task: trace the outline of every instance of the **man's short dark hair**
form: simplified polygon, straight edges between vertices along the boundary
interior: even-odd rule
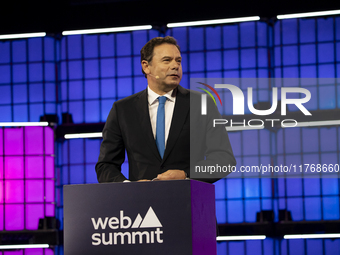
[[[165,37],[156,37],[147,42],[143,47],[140,52],[141,54],[141,63],[144,59],[145,60],[149,63],[151,63],[154,53],[154,48],[159,45],[167,43],[167,44],[171,44],[175,45],[178,49],[180,52],[180,48],[175,38],[171,36],[167,36]],[[146,78],[147,76],[142,68],[143,75],[144,74]]]

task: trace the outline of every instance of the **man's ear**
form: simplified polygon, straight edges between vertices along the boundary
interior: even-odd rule
[[[146,74],[150,74],[151,72],[149,66],[150,66],[148,62],[149,61],[143,60],[142,59],[141,65],[143,70]]]

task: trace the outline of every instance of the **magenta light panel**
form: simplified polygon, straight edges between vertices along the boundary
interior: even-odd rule
[[[3,254],[4,255],[54,255],[54,253],[52,249],[33,248],[32,248],[28,249],[22,250],[17,250],[0,252],[1,255]]]
[[[55,189],[54,178],[54,135],[53,130],[49,127],[20,127],[18,128],[4,128],[0,129],[0,231],[34,230],[38,229],[39,218],[43,218],[46,216],[55,216],[55,197],[54,193]]]

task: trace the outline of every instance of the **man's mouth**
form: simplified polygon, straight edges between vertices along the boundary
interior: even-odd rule
[[[177,77],[178,79],[179,75],[175,74],[170,74],[167,76]]]

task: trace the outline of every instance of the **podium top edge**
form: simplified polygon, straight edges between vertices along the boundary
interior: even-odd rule
[[[198,180],[190,179],[185,179],[181,180],[165,180],[159,181],[161,180],[155,181],[145,181],[139,182],[135,181],[131,182],[112,182],[98,183],[80,184],[67,184],[63,185],[63,187],[80,186],[100,185],[127,185],[136,184],[138,185],[143,184],[141,185],[149,184],[153,183],[154,184],[174,182],[179,183],[187,182],[194,183],[199,183],[208,185],[212,185],[214,184],[203,182]]]

